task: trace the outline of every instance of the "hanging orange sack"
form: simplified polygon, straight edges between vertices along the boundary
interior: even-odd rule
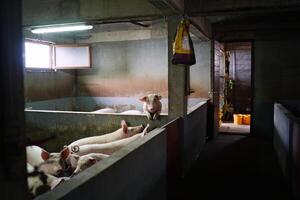
[[[180,23],[177,29],[174,42],[173,43],[173,52],[172,63],[174,64],[194,65],[196,62],[194,51],[193,43],[190,36],[189,31],[189,20],[183,19]]]

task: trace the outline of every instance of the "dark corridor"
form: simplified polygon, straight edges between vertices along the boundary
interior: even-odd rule
[[[226,199],[270,199],[286,200],[290,199],[287,185],[285,183],[271,142],[256,138],[252,136],[220,135],[206,145],[195,165],[186,177],[181,183],[181,192],[178,196],[178,199],[215,199],[219,198]]]

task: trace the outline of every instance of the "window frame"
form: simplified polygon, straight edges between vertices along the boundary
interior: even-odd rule
[[[88,69],[92,68],[92,56],[91,45],[89,44],[57,44],[53,42],[49,41],[37,40],[38,39],[25,38],[24,41],[24,67],[26,71],[41,71],[45,72],[50,71],[55,71],[60,69],[62,70],[71,69],[69,70],[80,69]],[[88,65],[69,66],[67,67],[60,66],[56,66],[56,47],[87,47],[88,49]],[[38,44],[45,45],[49,46],[49,67],[28,67],[27,68],[26,63],[25,42]]]
[[[91,49],[91,45],[87,44],[53,44],[53,61],[52,65],[53,69],[88,69],[92,67],[92,60]],[[68,66],[68,67],[57,66],[56,63],[57,62],[56,57],[56,48],[58,47],[75,47],[73,48],[79,47],[87,47],[88,49],[88,65]]]
[[[53,42],[47,41],[38,40],[27,38],[25,38],[24,43],[24,67],[25,69],[30,71],[33,70],[41,70],[46,71],[53,70],[53,49]],[[26,62],[25,43],[27,43],[25,42],[38,44],[45,45],[49,46],[49,67],[26,67]]]

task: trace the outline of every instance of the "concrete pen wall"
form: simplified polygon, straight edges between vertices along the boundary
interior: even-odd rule
[[[160,127],[168,121],[168,115],[161,115],[160,120],[153,121],[149,121],[145,115],[135,115],[113,114],[92,114],[88,112],[55,111],[35,110],[25,111],[26,121],[26,129],[27,135],[32,141],[48,138],[53,136],[56,138],[40,145],[49,152],[59,151],[66,145],[80,138],[97,135],[101,135],[115,131],[121,127],[121,120],[125,120],[129,126],[137,126],[141,124],[150,124],[149,130]]]
[[[284,100],[274,104],[274,147],[285,176],[290,182],[292,165],[293,143],[297,148],[298,144],[293,140],[293,136],[298,133],[294,133],[294,127],[297,122],[297,119],[300,118],[300,101],[290,101]]]

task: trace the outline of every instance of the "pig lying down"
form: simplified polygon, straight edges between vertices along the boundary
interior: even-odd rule
[[[77,162],[76,168],[73,173],[73,175],[77,174],[87,168],[91,166],[97,162],[100,161],[105,158],[109,157],[109,155],[98,153],[91,153],[83,156],[80,156]]]
[[[94,111],[90,112],[93,113],[99,113],[97,114],[102,113],[117,113],[117,110],[110,108],[104,108],[102,109],[101,109]]]
[[[35,166],[39,166],[39,169],[45,173],[60,177],[64,175],[63,173],[69,170],[69,167],[74,170],[76,167],[79,155],[81,156],[92,153],[100,153],[110,155],[121,148],[125,146],[129,143],[139,138],[144,136],[147,132],[149,124],[145,129],[143,125],[132,127],[128,127],[127,123],[123,119],[121,122],[121,128],[113,132],[108,134],[80,139],[71,143],[71,144],[65,147],[61,152],[57,153],[49,153],[45,150],[39,147],[35,146],[26,147],[26,151],[29,164]]]
[[[68,148],[71,152],[72,153],[81,156],[91,153],[101,153],[110,155],[121,148],[133,141],[144,136],[147,132],[149,127],[149,123],[144,129],[143,125],[138,126],[134,127],[128,127],[125,121],[122,120],[121,125],[122,123],[122,128],[121,128],[116,131],[115,132],[100,136],[90,137],[79,140],[72,143],[65,148]],[[107,141],[109,142],[104,142],[102,141]]]
[[[146,117],[150,120],[154,120],[158,119],[161,112],[162,105],[160,101],[161,100],[161,96],[157,94],[149,94],[139,99],[143,102],[143,112],[148,116]]]
[[[57,177],[50,175],[36,169],[28,163],[27,164],[27,170],[28,176],[27,181],[29,192],[32,198],[49,190],[53,189],[59,185],[61,183],[70,179],[67,177],[57,178]]]
[[[50,153],[43,149],[37,146],[30,146],[26,147],[26,151],[28,166],[28,172],[31,174],[28,177],[28,182],[30,193],[34,196],[52,189],[62,182],[69,179],[66,178],[77,174],[96,163],[108,157],[113,153],[133,141],[144,136],[148,132],[149,124],[145,127],[142,125],[133,127],[129,127],[123,119],[121,122],[121,128],[113,132],[104,135],[84,138],[73,142],[58,153]]]
[[[121,122],[121,128],[111,133],[106,134],[98,136],[89,137],[77,140],[78,141],[75,141],[69,145],[68,146],[72,148],[72,146],[78,145],[78,146],[90,144],[100,144],[107,143],[122,139],[130,137],[138,133],[143,132],[141,131],[145,128],[144,127],[143,125],[132,127],[128,127],[127,123],[123,120]]]

